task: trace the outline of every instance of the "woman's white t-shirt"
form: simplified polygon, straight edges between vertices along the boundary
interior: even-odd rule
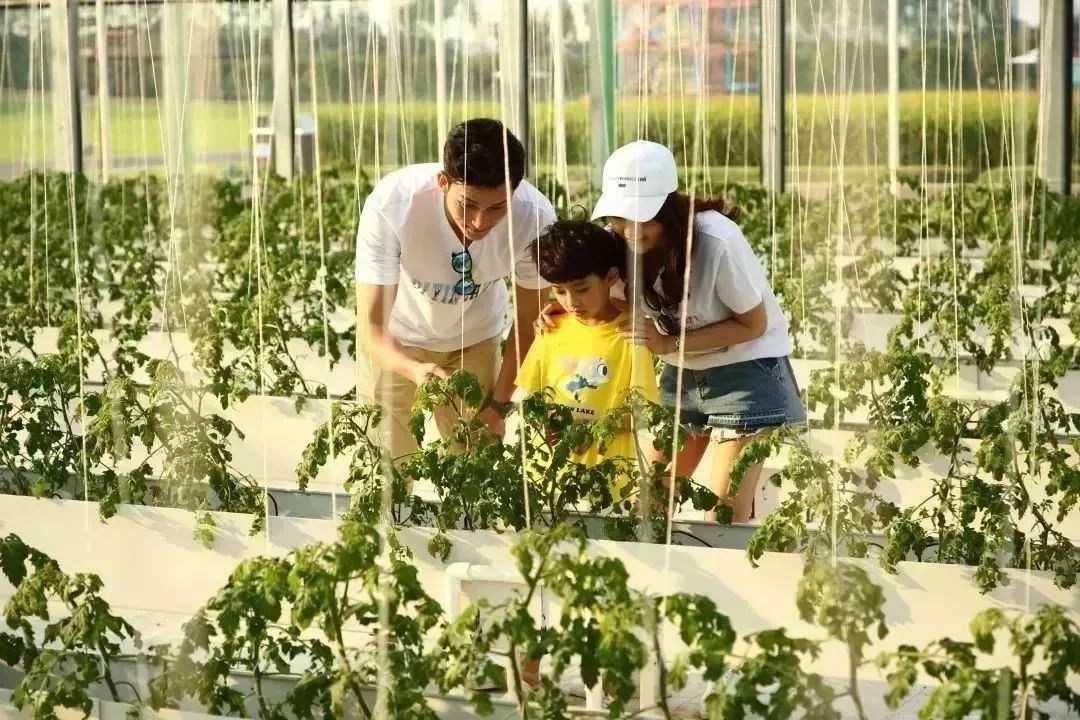
[[[451,265],[452,256],[464,249],[445,216],[444,194],[436,181],[442,165],[435,163],[409,166],[386,175],[366,199],[360,217],[356,251],[356,281],[360,283],[399,286],[390,317],[389,333],[401,343],[440,352],[457,350],[500,335],[508,326],[509,293],[504,280],[513,274],[517,284],[528,289],[547,288],[526,248],[556,217],[550,202],[528,182],[522,181],[512,195],[510,211],[482,240],[472,242],[467,249],[472,260],[471,278],[476,290],[467,296],[456,291],[464,276]],[[511,214],[513,222],[513,242],[509,236]]]
[[[744,313],[764,302],[768,323],[766,332],[755,340],[731,346],[727,350],[685,351],[681,366],[690,369],[702,369],[762,358],[788,356],[791,351],[787,320],[770,286],[762,266],[737,224],[719,212],[710,210],[696,214],[694,239],[690,264],[690,287],[686,311],[681,305],[673,313],[678,320],[685,318],[687,332],[730,319],[736,313]],[[678,353],[660,356],[667,364],[680,365]],[[657,315],[638,297],[639,311],[650,317]]]

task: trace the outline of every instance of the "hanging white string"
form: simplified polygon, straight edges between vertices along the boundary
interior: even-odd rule
[[[847,54],[841,43],[837,43],[838,63],[835,67],[837,78],[834,86],[838,93],[839,114],[836,196],[836,254],[829,253],[829,258],[833,260],[834,276],[833,302],[834,322],[834,381],[837,387],[841,386],[842,340],[841,306],[842,276],[838,260],[846,228],[845,185],[845,171],[848,115]],[[830,535],[832,543],[832,561],[835,566],[838,560],[838,531],[839,497],[838,479],[835,475],[830,478],[831,509],[830,518]],[[836,19],[837,27],[837,37],[843,37],[838,29],[847,24],[850,8],[848,0],[840,0]],[[834,416],[834,431],[839,429],[839,411]]]
[[[798,73],[794,72],[796,64],[798,42],[796,33],[792,32],[789,42],[789,63],[791,82],[790,96],[791,100],[791,119],[785,127],[790,133],[791,148],[788,173],[790,177],[788,237],[788,266],[784,269],[790,276],[792,267],[797,267],[799,274],[803,273],[803,263],[794,264],[793,259],[796,242],[796,231],[800,223],[801,196],[800,189],[800,175],[801,153],[800,134],[798,130],[799,100]],[[779,278],[779,261],[776,250],[779,240],[778,215],[778,204],[771,196],[771,230],[773,237],[773,263],[770,269],[770,282],[774,287]],[[793,19],[798,18],[799,0],[791,0],[790,12]],[[803,310],[805,313],[805,290],[801,288],[800,293],[803,299]]]
[[[644,2],[638,2],[638,39],[636,51],[637,55],[637,94],[635,110],[635,135],[638,140],[646,139],[647,128],[648,78],[648,45],[651,33],[652,18]],[[640,277],[641,261],[637,252],[631,252],[630,257],[630,277],[634,279],[634,290],[629,298],[632,312],[631,317],[637,317],[638,278]],[[643,513],[640,521],[641,539],[652,541],[652,526],[647,521],[647,515]],[[647,479],[644,473],[640,473],[639,497],[651,503],[651,490],[646,485]],[[630,355],[631,377],[636,377],[637,353]],[[635,455],[640,455],[639,450],[635,449]],[[635,444],[639,441],[635,433]]]
[[[470,99],[469,94],[470,84],[469,65],[470,67],[469,32],[462,32],[463,74],[463,115],[467,120],[470,116]],[[466,149],[463,161],[463,175],[462,182],[464,191],[467,192],[468,188],[467,184],[469,155],[468,150],[468,124],[464,131],[464,145]],[[465,302],[460,304],[461,312],[459,318],[459,346],[462,350],[461,354],[463,363],[465,331]]]
[[[550,5],[550,44],[553,78],[552,93],[553,97],[552,106],[553,115],[552,124],[554,141],[555,169],[556,180],[569,195],[570,188],[567,159],[565,101],[565,85],[564,40],[565,36],[563,24],[562,5],[561,0]]]
[[[323,342],[325,357],[326,387],[327,391],[326,416],[328,432],[329,455],[331,464],[336,460],[335,430],[333,420],[333,403],[330,396],[330,383],[332,371],[332,360],[329,313],[329,304],[327,287],[328,271],[326,263],[326,246],[322,184],[322,170],[319,138],[317,133],[320,126],[320,119],[315,46],[315,32],[316,24],[314,7],[310,0],[308,4],[311,20],[311,27],[308,35],[309,41],[310,93],[313,126],[316,133],[313,144],[314,162],[313,178],[315,187],[317,224],[319,248],[319,285]],[[331,504],[332,518],[336,522],[338,518],[336,483],[331,488]],[[306,247],[306,233],[302,241]],[[351,95],[351,79],[349,89]]]
[[[263,284],[272,282],[272,273],[264,254],[263,201],[262,189],[268,181],[271,172],[270,163],[265,163],[263,169],[264,177],[258,178],[259,165],[253,171],[252,228],[255,256],[257,318],[258,322],[257,365],[258,369],[259,421],[262,444],[261,461],[261,478],[264,514],[268,514],[270,501],[269,492],[269,433],[267,429],[267,408],[270,400],[267,396],[265,384],[267,373],[264,306],[263,298],[266,291]],[[256,25],[255,38],[251,45],[252,59],[250,64],[252,71],[249,77],[248,95],[251,107],[250,116],[253,121],[258,116],[261,69],[262,63],[262,35],[263,23],[252,20],[252,25]],[[263,536],[265,545],[268,550],[271,542],[272,524],[267,517]],[[257,11],[261,14],[261,2],[249,3],[249,13]]]
[[[928,151],[927,122],[927,58],[925,50],[920,54],[921,112],[921,140],[920,157],[921,161],[920,224],[921,229],[919,240],[918,256],[920,268],[924,266],[925,261],[929,259],[929,230],[927,220],[929,216],[929,202],[927,169]],[[924,288],[927,282],[927,272],[920,272],[918,278],[916,307],[920,334],[922,330],[921,325],[924,319]],[[923,0],[920,10],[920,30],[922,47],[925,48],[927,39],[928,11],[928,0]]]
[[[28,96],[27,109],[29,137],[28,149],[30,180],[30,196],[31,218],[37,218],[37,190],[36,155],[34,151],[35,137],[35,80],[34,76],[36,60],[35,50],[40,27],[35,30],[32,20],[38,17],[39,11],[30,8],[28,15],[31,21],[28,33],[28,76],[27,80]],[[36,282],[34,278],[37,223],[32,220],[29,224],[29,300],[31,308],[35,307]],[[48,322],[48,293],[46,293],[46,313]],[[48,278],[48,267],[46,263],[46,278]]]
[[[515,246],[516,234],[510,164],[509,153],[509,131],[507,127],[510,118],[503,118],[502,149],[503,154],[504,188],[506,195],[506,205],[507,241],[509,249],[511,286],[510,297],[510,307],[513,319],[513,330],[516,362],[520,365],[522,358],[521,328],[517,320],[520,315],[517,299],[518,282],[516,272],[516,263],[518,252]],[[505,109],[513,106],[506,96],[514,86],[512,79],[515,62],[510,62],[510,53],[503,53],[500,57],[508,62],[499,68],[500,91],[502,95],[502,105]],[[530,491],[527,472],[522,472],[522,484],[525,514],[525,528],[532,528],[532,522]],[[522,468],[526,466],[526,441],[524,427],[520,427],[517,434]],[[513,35],[516,29],[521,27],[520,21],[511,26],[511,19],[503,15],[502,29]],[[538,214],[535,214],[534,237],[538,237],[540,231]],[[505,2],[501,5],[504,11],[509,8]],[[528,112],[528,108],[521,108],[522,113]],[[463,316],[465,304],[462,302]],[[540,299],[540,290],[536,295]],[[466,152],[466,163],[469,156]]]
[[[379,629],[376,639],[376,653],[378,670],[374,714],[375,718],[386,718],[388,709],[389,670],[388,655],[389,605],[388,601],[389,543],[388,534],[391,528],[392,484],[395,474],[393,464],[397,459],[384,452],[381,456],[382,480],[380,487],[379,538],[380,547],[379,562],[380,569],[377,598]],[[376,177],[381,178],[381,145],[379,128],[384,117],[379,111],[381,106],[383,113],[388,112],[388,104],[380,94],[379,87],[380,72],[378,47],[376,43],[373,55],[373,101],[375,105],[374,117]],[[388,373],[378,371],[370,352],[366,352],[370,378],[378,378],[377,396],[390,397]],[[391,432],[398,432],[399,428],[389,429],[395,419],[389,417],[390,423],[383,422],[383,437],[384,447],[393,447],[388,441]],[[369,12],[368,37],[375,34],[375,24],[372,16]],[[395,25],[392,21],[388,24],[388,32],[392,32]],[[391,45],[387,37],[387,49]]]
[[[957,207],[957,192],[955,171],[957,158],[955,153],[953,121],[954,97],[953,66],[951,56],[952,35],[947,16],[945,24],[946,44],[946,52],[949,57],[949,61],[946,66],[946,79],[948,98],[948,121],[947,160],[949,169],[950,215],[950,229],[952,272],[953,340],[955,380],[956,390],[960,391],[960,356],[958,290]],[[957,55],[958,71],[962,55],[962,40],[963,2],[958,7],[959,38]],[[962,129],[962,115],[958,125]],[[959,111],[962,113],[962,97]]]
[[[735,89],[738,66],[738,50],[743,7],[740,3],[736,10],[734,36],[736,40],[736,48],[732,55],[732,67],[731,76],[728,80],[728,91],[727,98],[728,112],[722,187],[728,187],[730,177],[732,138],[735,103]],[[698,48],[698,52],[703,55],[700,73],[704,73],[708,66],[709,45],[707,39],[703,39]],[[699,94],[699,100],[704,103],[704,93],[708,90],[703,78]],[[706,12],[703,6],[702,13]],[[701,22],[705,22],[704,17]]]
[[[411,165],[412,160],[410,134],[406,126],[406,108],[404,102],[404,93],[402,81],[402,69],[399,32],[400,25],[400,19],[397,14],[399,10],[396,4],[391,4],[391,21],[389,25],[390,31],[388,35],[388,70],[392,70],[395,86],[397,119],[400,135],[400,143],[404,153],[404,159],[403,166]]]
[[[696,217],[697,187],[697,172],[691,172],[688,185],[689,209],[686,237],[686,260],[684,269],[678,344],[674,415],[676,426],[671,449],[671,468],[668,486],[667,513],[665,532],[665,572],[670,570],[671,548],[675,503],[679,425],[682,407],[682,392],[685,368],[685,346],[689,300]],[[702,0],[699,19],[697,53],[698,70],[697,77],[698,82],[697,107],[695,114],[692,159],[692,164],[695,169],[701,165],[704,151],[702,129],[705,121],[707,49],[707,32],[708,26],[705,0]]]
[[[374,173],[376,182],[382,178],[382,145],[380,131],[382,123],[382,114],[385,110],[380,93],[380,57],[378,37],[373,16],[369,11],[368,16],[367,38],[372,49],[370,66],[372,70],[373,138],[372,154],[374,161]],[[383,481],[380,488],[380,518],[389,515],[392,502],[392,489],[391,485],[394,475],[393,463],[399,459],[389,457],[389,452],[379,455]],[[372,355],[372,349],[369,345],[362,354],[367,367],[367,377],[371,382],[371,390],[374,397],[389,397],[389,379],[386,373],[380,370]],[[391,432],[400,432],[400,428],[391,429],[395,419],[388,417],[383,419],[381,429],[382,448],[393,448],[389,440]],[[356,400],[361,401],[359,385]],[[363,90],[366,94],[366,78]],[[358,148],[357,165],[360,157]],[[361,110],[367,107],[365,102]]]

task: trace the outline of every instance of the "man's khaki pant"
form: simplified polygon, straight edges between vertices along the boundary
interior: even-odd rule
[[[417,445],[408,428],[417,387],[413,382],[397,374],[382,369],[362,350],[358,355],[358,398],[361,404],[374,403],[382,406],[385,412],[383,423],[387,433],[387,449],[395,463],[418,450]],[[496,337],[459,350],[441,352],[406,346],[402,350],[416,362],[436,364],[449,374],[461,369],[476,375],[486,392],[491,392],[496,380],[501,356],[500,339]],[[434,413],[437,428],[444,438],[452,429],[459,416],[451,407],[438,407]]]

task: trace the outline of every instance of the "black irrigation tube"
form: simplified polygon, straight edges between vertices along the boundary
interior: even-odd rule
[[[280,512],[277,500],[276,499],[269,489],[266,490],[266,495],[272,503],[274,507],[274,511],[273,514],[275,517],[280,515]]]
[[[688,531],[680,530],[676,530],[672,529],[672,535],[679,535],[688,537],[693,539],[701,544],[706,547],[713,548],[714,546],[699,537]]]

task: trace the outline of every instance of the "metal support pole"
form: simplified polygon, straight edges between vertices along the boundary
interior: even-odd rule
[[[99,136],[98,141],[101,179],[104,183],[109,178],[111,149],[110,142],[111,126],[107,31],[105,5],[105,0],[96,0],[95,7],[95,25],[97,68],[97,88],[99,119]]]
[[[1065,193],[1070,192],[1071,147],[1070,128],[1072,92],[1073,17],[1072,0],[1052,0],[1041,3],[1039,35],[1039,93],[1038,126],[1039,137],[1038,174],[1051,191]]]
[[[611,154],[616,147],[615,118],[615,67],[614,36],[614,13],[612,0],[597,0],[598,13],[601,95],[605,157]]]
[[[888,76],[887,145],[889,181],[892,192],[897,192],[899,185],[898,175],[900,162],[899,127],[899,0],[888,0],[887,72]]]
[[[531,145],[529,109],[530,83],[529,52],[529,43],[528,0],[518,0],[518,11],[517,46],[518,50],[517,65],[519,80],[517,115],[516,119],[517,135],[525,150],[525,155],[528,159]]]
[[[590,111],[590,164],[592,168],[591,183],[595,188],[601,186],[603,165],[615,148],[615,118],[614,95],[615,62],[613,38],[614,14],[612,0],[594,0],[590,35],[598,39],[595,53],[590,54],[589,61]]]
[[[437,121],[438,140],[440,147],[449,132],[449,114],[447,90],[446,49],[444,23],[444,0],[434,0],[435,69],[436,75]]]
[[[292,78],[294,47],[292,0],[273,0],[272,11],[273,32],[272,41],[273,87],[272,122],[274,137],[274,158],[275,172],[281,177],[291,180],[296,172],[296,138],[295,101]]]
[[[81,113],[77,69],[78,34],[77,0],[51,0],[52,59],[51,64],[52,98],[54,122],[57,143],[55,153],[56,169],[61,172],[83,173]]]
[[[765,188],[774,193],[783,193],[785,188],[784,163],[784,33],[785,17],[784,6],[788,0],[763,0],[761,7],[761,91],[760,95],[762,132],[762,181]]]

